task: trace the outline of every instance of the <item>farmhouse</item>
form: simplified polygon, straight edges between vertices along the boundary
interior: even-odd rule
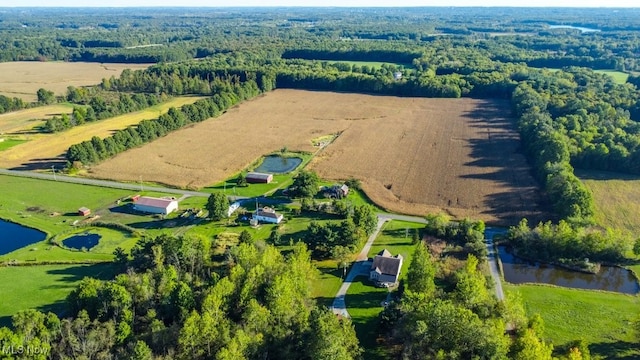
[[[283,219],[283,215],[277,213],[273,208],[265,207],[261,209],[257,209],[253,216],[253,220],[259,222],[279,224]]]
[[[88,208],[86,207],[82,207],[78,209],[78,215],[83,216],[88,216],[91,212],[92,211]]]
[[[377,254],[373,260],[370,271],[369,279],[376,282],[386,284],[393,284],[397,283],[401,270],[403,258],[400,254],[392,257],[391,253],[385,249]]]
[[[156,214],[162,214],[166,215],[178,209],[178,201],[174,199],[157,198],[142,196],[134,203],[134,209],[141,212]]]
[[[248,172],[245,178],[248,183],[269,183],[273,180],[273,176],[272,174],[264,173],[252,172]]]
[[[328,197],[340,199],[347,196],[349,191],[349,187],[345,184],[336,184],[332,186],[327,188],[323,188],[324,195]]]

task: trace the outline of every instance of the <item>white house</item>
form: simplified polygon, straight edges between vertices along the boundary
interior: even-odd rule
[[[370,271],[369,279],[381,283],[394,284],[398,282],[399,276],[402,268],[403,258],[400,254],[392,257],[391,253],[385,249],[377,254],[373,260]]]
[[[142,196],[138,200],[134,202],[134,209],[141,212],[156,214],[162,214],[166,215],[178,209],[178,201],[174,199],[161,198],[157,198]]]
[[[280,223],[283,219],[283,214],[277,214],[275,210],[271,208],[265,207],[261,209],[257,209],[252,218],[255,221],[266,223],[272,223],[276,224]]]

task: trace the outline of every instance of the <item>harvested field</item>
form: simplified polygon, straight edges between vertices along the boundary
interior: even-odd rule
[[[0,134],[15,133],[31,129],[36,126],[41,125],[42,121],[63,113],[72,114],[73,106],[69,104],[56,104],[52,105],[42,106],[1,114],[0,115]]]
[[[37,101],[36,93],[39,88],[44,88],[53,92],[57,95],[64,95],[68,86],[76,87],[99,84],[103,78],[114,76],[118,77],[123,70],[128,68],[133,70],[146,68],[151,64],[110,64],[75,62],[6,62],[0,64],[0,94],[10,97],[17,97],[27,101]]]
[[[290,150],[314,151],[311,140],[327,134],[342,132],[339,137],[312,161],[310,167],[324,178],[337,180],[355,177],[362,180],[365,192],[375,202],[388,210],[411,214],[423,215],[429,212],[445,211],[457,217],[469,216],[496,224],[514,224],[524,215],[534,222],[546,216],[539,209],[538,191],[525,160],[518,152],[519,140],[510,120],[505,117],[507,103],[482,100],[406,98],[289,90],[277,90],[232,109],[217,119],[207,121],[176,132],[143,147],[128,151],[91,169],[92,177],[136,181],[141,175],[144,180],[182,187],[198,188],[221,181],[249,165],[262,155],[286,147]]]
[[[143,120],[156,118],[163,113],[167,112],[171,107],[177,107],[197,101],[200,97],[177,97],[166,102],[143,110],[118,116],[112,118],[84,124],[59,133],[49,134],[44,133],[29,135],[29,141],[11,148],[2,152],[0,159],[0,167],[21,170],[46,169],[54,165],[58,166],[65,163],[64,157],[69,146],[90,139],[94,136],[107,137],[115,131],[138,123]]]

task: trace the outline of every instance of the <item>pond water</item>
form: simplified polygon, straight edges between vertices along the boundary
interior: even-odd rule
[[[94,247],[98,244],[101,237],[102,236],[98,234],[87,233],[81,234],[70,237],[62,241],[62,244],[67,247],[76,249],[80,250],[84,248],[88,250]]]
[[[16,250],[34,243],[40,242],[46,238],[46,234],[38,230],[10,222],[6,221],[0,219],[0,255],[4,255]]]
[[[599,32],[602,30],[592,28],[580,27],[573,26],[569,25],[548,25],[550,29],[575,29],[579,30],[584,33],[585,32]]]
[[[259,172],[272,173],[279,173],[279,174],[291,172],[296,168],[302,163],[302,159],[297,157],[284,157],[277,155],[272,155],[264,158],[264,160],[260,166],[253,171]]]
[[[531,263],[515,257],[507,252],[505,247],[499,246],[499,256],[502,263],[505,281],[515,284],[526,283],[545,283],[565,287],[596,290],[601,290],[631,294],[636,294],[640,289],[637,281],[629,270],[616,267],[602,266],[599,274],[590,274],[567,270],[559,267],[548,265]]]

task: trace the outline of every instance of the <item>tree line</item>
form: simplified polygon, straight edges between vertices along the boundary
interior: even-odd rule
[[[117,131],[111,136],[104,139],[94,136],[91,140],[69,146],[66,156],[67,161],[72,165],[78,163],[86,165],[95,163],[113,156],[126,150],[154,140],[189,124],[199,122],[218,115],[239,102],[256,96],[261,92],[254,81],[247,81],[242,83],[231,83],[223,90],[209,98],[199,100],[192,104],[185,105],[179,108],[171,108],[168,112],[153,120],[143,120],[138,125]]]

